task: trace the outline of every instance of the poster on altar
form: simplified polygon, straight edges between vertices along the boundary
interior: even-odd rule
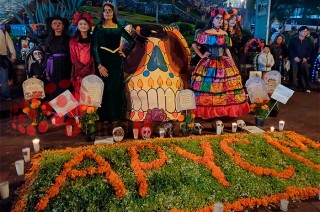
[[[70,112],[80,104],[78,102],[68,89],[58,96],[49,102],[49,103],[51,106],[56,112],[59,117],[61,117]]]
[[[78,102],[82,105],[94,106],[101,107],[102,99],[104,88],[104,84],[102,80],[97,76],[95,75],[90,75],[83,78],[80,90],[80,102]]]
[[[43,99],[45,96],[44,85],[43,81],[40,80],[36,78],[31,78],[26,80],[25,80],[22,85],[23,89],[24,98],[27,100],[32,99]]]
[[[185,90],[181,90],[178,95],[177,98],[176,103],[177,101],[177,109],[178,111],[187,110],[191,110],[196,108],[195,97],[194,92],[192,90],[186,89]]]

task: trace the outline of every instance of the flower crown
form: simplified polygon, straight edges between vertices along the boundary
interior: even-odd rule
[[[210,17],[214,17],[218,15],[219,14],[223,16],[225,15],[225,11],[222,9],[214,9],[216,10],[212,10],[210,15],[212,16]]]
[[[81,14],[82,13],[76,12],[73,17],[72,23],[76,26],[78,25],[79,20],[84,19],[87,21],[91,28],[93,25],[93,20],[92,16],[88,13],[85,12]]]
[[[236,17],[236,21],[239,22],[241,21],[241,15],[240,15],[238,10],[234,8],[232,9],[227,11],[226,14],[225,19],[227,19],[227,20],[235,16]]]

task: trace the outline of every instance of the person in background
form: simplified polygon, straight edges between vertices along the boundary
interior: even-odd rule
[[[55,17],[50,17],[46,20],[48,25],[49,33],[48,37],[46,41],[46,46],[45,51],[47,55],[46,75],[49,82],[54,84],[55,88],[52,93],[48,93],[48,97],[50,101],[62,93],[69,88],[70,84],[71,66],[69,44],[70,39],[67,33],[68,27],[69,25],[68,20],[59,16],[53,16]]]
[[[74,88],[75,97],[79,102],[80,98],[80,91],[82,79],[87,76],[95,73],[94,62],[93,58],[91,54],[91,36],[90,32],[93,25],[93,19],[91,15],[87,13],[82,13],[76,12],[73,17],[72,23],[77,26],[77,30],[75,36],[71,39],[69,44],[71,60],[72,64],[71,77],[71,82]],[[74,111],[74,115],[79,116],[81,115],[81,109],[77,108],[78,109]]]
[[[230,51],[234,61],[237,67],[240,67],[240,61],[241,55],[240,50],[242,46],[241,43],[243,35],[242,35],[240,22],[241,20],[241,16],[238,11],[237,9],[232,9],[227,11],[226,15],[228,23],[228,25],[227,32],[232,41],[232,46],[230,46]]]
[[[0,72],[1,96],[1,100],[10,100],[12,99],[9,86],[13,84],[13,77],[14,75],[12,65],[15,62],[16,58],[16,53],[13,42],[8,32],[4,29],[0,29]]]
[[[258,71],[262,71],[262,79],[266,72],[273,70],[272,69],[272,67],[275,63],[273,56],[270,52],[270,46],[266,45],[265,45],[262,52],[259,54],[258,59]]]
[[[198,35],[192,46],[201,59],[193,71],[191,81],[191,88],[195,94],[196,104],[196,109],[193,111],[196,117],[200,117],[206,119],[225,116],[232,117],[240,117],[250,112],[250,110],[242,84],[238,68],[235,65],[229,50],[230,44],[230,39],[227,33],[222,28],[225,12],[223,9],[216,9],[211,11],[211,18],[209,23],[204,32]],[[204,53],[201,52],[198,47],[199,45],[203,45],[206,49]]]
[[[271,43],[275,41],[276,37],[281,34],[282,36],[283,32],[284,34],[285,28],[284,26],[279,26],[279,27],[278,31],[274,32],[271,37],[270,41]]]
[[[285,60],[288,56],[288,49],[285,43],[285,40],[283,35],[279,34],[275,39],[275,40],[272,44],[271,42],[270,49],[271,55],[273,56],[274,60],[274,65],[272,66],[272,70],[276,70],[280,72],[283,77],[284,75],[284,62]]]
[[[286,33],[285,34],[285,41],[287,45],[288,45],[291,39],[292,38],[296,36],[297,36],[297,30],[295,26],[292,26],[290,31]]]
[[[31,56],[32,60],[31,59],[32,63],[30,64],[27,62],[31,61],[27,59],[26,62],[27,70],[29,70],[29,72],[27,74],[28,78],[37,78],[42,81],[43,81],[45,85],[47,83],[46,74],[45,55],[45,54],[42,48],[38,46],[34,46],[30,51]]]
[[[98,111],[99,117],[101,121],[115,123],[124,117],[125,109],[124,104],[125,106],[124,85],[123,78],[124,74],[122,65],[123,63],[123,59],[127,56],[122,52],[120,47],[121,43],[121,37],[124,37],[128,42],[128,53],[134,48],[134,40],[123,27],[119,26],[115,12],[114,7],[111,3],[104,3],[102,6],[101,19],[101,23],[96,26],[93,32],[92,43],[92,50],[95,62],[97,66],[97,75],[100,76],[104,83],[104,90],[102,104]]]
[[[298,90],[299,89],[298,85],[304,92],[310,93],[309,75],[308,62],[310,59],[312,55],[313,48],[313,44],[310,39],[306,38],[306,37],[308,33],[308,27],[304,26],[301,26],[298,30],[298,32],[299,36],[295,37],[290,40],[289,47],[289,52],[291,67],[291,74],[290,81],[293,88],[294,89]]]

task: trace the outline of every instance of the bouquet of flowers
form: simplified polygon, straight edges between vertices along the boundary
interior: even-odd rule
[[[178,120],[180,123],[180,128],[183,133],[187,133],[192,131],[194,127],[194,121],[195,115],[191,113],[188,113],[188,110],[185,115],[181,114],[182,115],[178,116]]]
[[[95,132],[95,121],[99,120],[99,114],[98,116],[97,111],[98,107],[94,106],[91,106],[83,105],[81,109],[82,109],[82,115],[80,118],[80,126],[86,134],[91,134]]]
[[[262,100],[264,99],[260,98],[257,98],[254,103],[253,102],[250,106],[252,112],[254,113],[256,118],[261,119],[266,119],[269,113],[269,106],[268,108],[269,99]]]
[[[246,54],[250,49],[250,48],[255,52],[259,52],[259,54],[262,50],[264,46],[264,41],[259,38],[253,38],[250,40],[245,44],[244,51]]]
[[[25,100],[23,108],[23,113],[27,115],[32,122],[31,125],[36,126],[41,122],[47,120],[47,116],[50,116],[52,112],[52,108],[49,104],[48,102],[40,103],[42,102],[38,99],[32,99],[30,100]]]

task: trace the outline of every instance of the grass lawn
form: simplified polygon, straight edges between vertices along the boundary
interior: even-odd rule
[[[21,190],[13,211],[34,211],[35,209],[49,211],[105,211],[165,211],[177,211],[201,209],[207,210],[213,208],[213,203],[222,202],[226,210],[242,211],[247,208],[277,203],[282,199],[306,199],[316,197],[319,191],[320,173],[320,144],[293,132],[276,132],[261,134],[237,134],[197,136],[191,137],[130,141],[112,145],[100,145],[52,151],[45,151],[32,158],[33,165],[26,177],[26,182]]]

